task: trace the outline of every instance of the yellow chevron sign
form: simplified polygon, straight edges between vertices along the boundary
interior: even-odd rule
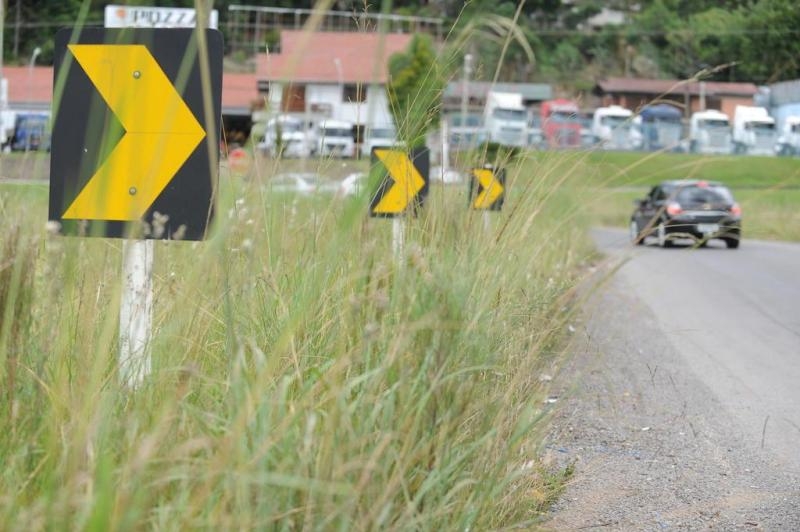
[[[372,216],[392,217],[405,213],[410,206],[422,203],[427,192],[428,181],[429,154],[427,149],[412,150],[411,154],[403,150],[383,148],[375,148],[373,152],[373,161],[381,164],[387,173],[386,178],[373,198],[370,211]]]
[[[494,210],[498,210],[501,208],[505,192],[504,175],[503,171],[496,175],[494,170],[490,168],[477,168],[472,170],[473,177],[477,182],[477,191],[472,202],[473,209]],[[472,182],[470,187],[471,191],[473,187]]]
[[[61,29],[54,38],[54,86],[50,176],[49,218],[65,235],[200,240],[206,236],[213,213],[218,170],[223,48],[221,34],[215,30],[136,28],[114,29],[88,27]]]
[[[79,194],[63,214],[63,219],[135,221],[140,219],[205,136],[204,130],[146,47],[142,45],[115,45],[73,44],[68,48],[124,128],[125,134]]]

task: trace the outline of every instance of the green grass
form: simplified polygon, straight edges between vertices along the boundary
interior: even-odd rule
[[[610,187],[637,186],[650,186],[662,180],[692,178],[721,181],[733,189],[750,188],[800,188],[800,159],[777,157],[711,156],[685,154],[659,153],[646,154],[630,152],[613,152],[593,151],[589,152],[575,152],[571,158],[577,162],[576,173],[588,183]],[[566,157],[558,153],[543,153],[539,155],[540,160]]]
[[[222,177],[217,222],[209,242],[156,243],[153,374],[136,392],[119,385],[116,367],[121,241],[69,238],[45,234],[46,186],[0,185],[3,243],[0,263],[7,288],[0,299],[4,328],[0,329],[0,456],[0,519],[10,529],[320,529],[485,530],[533,523],[558,489],[553,472],[531,467],[547,413],[538,375],[556,361],[558,343],[571,309],[572,289],[591,250],[585,238],[585,218],[561,175],[544,166],[526,164],[508,171],[512,194],[503,213],[492,213],[490,232],[484,231],[482,215],[466,210],[465,188],[433,187],[423,215],[406,221],[406,246],[398,259],[391,251],[391,221],[367,219],[367,198],[343,201],[272,193],[263,185],[275,168],[259,165],[247,179]]]
[[[491,529],[534,525],[569,473],[548,471],[537,463],[537,448],[548,426],[539,374],[558,365],[560,338],[574,306],[574,289],[592,252],[585,230],[592,223],[624,224],[634,198],[681,165],[704,165],[708,175],[729,164],[726,159],[655,156],[577,152],[531,153],[508,169],[509,196],[502,213],[491,213],[488,233],[481,214],[467,210],[466,187],[434,186],[422,216],[406,221],[406,246],[400,258],[392,255],[390,221],[367,218],[367,197],[346,200],[270,192],[268,177],[284,170],[318,171],[339,177],[366,164],[259,160],[246,178],[222,175],[216,223],[210,241],[156,243],[153,373],[136,392],[120,386],[116,371],[121,245],[119,240],[67,238],[46,234],[47,186],[0,183],[0,310],[3,318],[0,330],[0,457],[0,519],[11,529],[298,529]],[[736,192],[744,208],[746,235],[788,239],[797,225],[794,160],[741,160],[739,166],[774,168],[753,185],[740,176]]]

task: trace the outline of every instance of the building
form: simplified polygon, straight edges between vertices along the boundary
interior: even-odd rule
[[[608,78],[597,82],[592,94],[599,98],[601,106],[618,105],[635,110],[652,103],[668,103],[680,108],[687,118],[694,112],[706,109],[716,109],[732,117],[737,105],[753,105],[754,98],[758,92],[756,85],[749,83],[736,83],[707,81],[667,80],[628,78]]]
[[[280,53],[258,54],[256,72],[259,93],[268,104],[268,111],[301,114],[316,120],[327,118],[352,122],[360,129],[369,124],[389,124],[392,120],[385,88],[388,78],[388,58],[395,53],[405,51],[413,36],[409,34],[362,32],[311,32],[283,30],[280,36]]]

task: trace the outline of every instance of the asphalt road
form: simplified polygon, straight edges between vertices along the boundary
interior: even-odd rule
[[[594,528],[628,530],[692,529],[739,530],[800,530],[800,245],[744,240],[739,250],[729,250],[713,241],[708,248],[631,246],[624,230],[596,230],[592,235],[607,260],[596,276],[606,280],[595,286],[570,346],[574,356],[554,381],[554,395],[560,396],[552,433],[547,443],[548,460],[559,465],[575,464],[575,476],[544,527],[556,530]]]

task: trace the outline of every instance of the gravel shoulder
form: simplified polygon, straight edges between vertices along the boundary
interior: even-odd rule
[[[571,341],[572,357],[553,381],[554,394],[559,396],[544,459],[554,468],[574,464],[575,473],[541,527],[545,530],[800,530],[800,473],[795,462],[785,460],[764,444],[765,429],[742,426],[741,419],[692,369],[653,310],[638,297],[623,268],[593,291]]]

